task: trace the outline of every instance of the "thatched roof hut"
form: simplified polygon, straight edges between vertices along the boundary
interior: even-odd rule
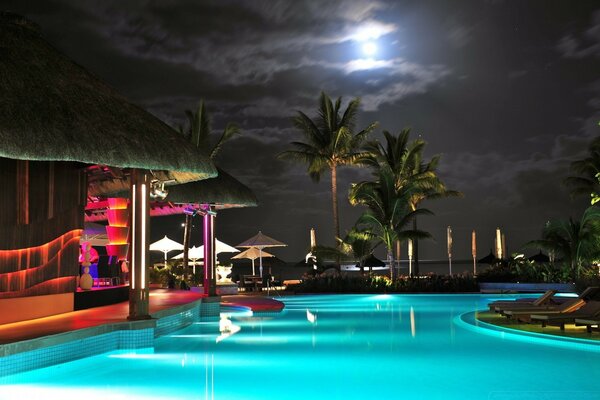
[[[204,180],[169,187],[168,201],[176,203],[186,203],[209,204],[215,205],[216,209],[225,208],[248,207],[253,207],[257,206],[257,199],[254,193],[249,188],[233,177],[218,167],[218,176]]]
[[[9,13],[0,13],[0,144],[0,157],[25,160],[54,161],[74,161],[92,165],[164,171],[162,180],[173,179],[177,182],[187,182],[215,176],[216,171],[210,160],[169,126],[126,99],[83,68],[66,57],[44,40],[35,25],[23,17]],[[107,191],[116,190],[115,186],[109,187]],[[122,182],[128,178],[117,177]]]
[[[210,204],[217,210],[230,208],[253,207],[257,206],[257,200],[255,195],[249,188],[221,169],[217,168],[219,175],[214,178],[168,187],[168,195],[165,200],[151,202],[151,216],[160,216],[182,214],[189,204],[195,205]],[[95,203],[90,203],[86,209],[86,221],[99,221],[106,220],[106,201],[100,201]],[[130,192],[124,190],[113,194],[114,197],[129,198]]]

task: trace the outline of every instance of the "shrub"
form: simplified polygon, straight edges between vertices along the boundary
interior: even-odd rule
[[[476,280],[469,276],[445,276],[433,275],[426,277],[419,278],[401,277],[392,282],[388,277],[382,276],[356,277],[351,277],[343,276],[318,277],[307,279],[299,284],[290,286],[286,289],[298,293],[397,293],[438,292],[442,293],[463,292],[470,292],[479,291],[479,287]]]

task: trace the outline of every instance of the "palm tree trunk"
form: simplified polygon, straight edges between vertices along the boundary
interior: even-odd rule
[[[184,230],[183,247],[184,245],[183,252],[183,267],[184,273],[186,275],[189,262],[188,253],[190,241],[192,224],[192,215],[186,215],[185,218]]]
[[[331,175],[332,197],[332,203],[334,226],[334,241],[336,245],[336,248],[340,249],[340,244],[337,239],[340,237],[339,219],[338,210],[337,185],[337,167],[334,163],[331,168]],[[336,259],[336,266],[338,270],[341,270],[341,259],[339,255]]]
[[[393,281],[395,277],[394,270],[394,266],[395,262],[392,248],[388,248],[387,251],[387,258],[389,263],[390,269],[390,279]]]
[[[331,166],[331,178],[332,198],[333,218],[334,226],[334,230],[336,247],[339,247],[339,243],[336,239],[340,237],[339,217],[338,212],[337,183],[337,167],[335,164]]]
[[[417,239],[413,239],[413,251],[414,265],[413,274],[417,276],[419,276],[419,252],[418,241]],[[417,231],[417,220],[415,217],[413,220],[413,230]]]

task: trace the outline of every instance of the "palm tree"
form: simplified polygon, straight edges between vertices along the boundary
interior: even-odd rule
[[[208,154],[211,159],[215,158],[224,143],[240,132],[239,127],[234,123],[228,122],[215,144],[211,146],[211,126],[210,118],[205,108],[204,101],[201,101],[196,112],[189,110],[184,111],[188,120],[188,124],[185,130],[181,125],[179,128],[180,133],[186,137],[197,147],[204,150]],[[184,270],[187,270],[188,264],[188,252],[191,234],[192,224],[192,216],[186,213],[184,227],[184,253],[183,264]]]
[[[378,174],[381,168],[389,169],[393,173],[396,190],[401,190],[405,187],[412,187],[408,203],[412,211],[416,211],[422,201],[429,199],[435,199],[447,197],[459,197],[463,194],[453,190],[449,190],[437,175],[436,171],[440,161],[440,155],[434,155],[429,162],[423,162],[423,151],[426,145],[424,140],[418,138],[409,143],[410,128],[405,128],[396,136],[387,131],[383,131],[385,142],[385,146],[377,141],[367,142],[365,149],[369,155],[363,162],[373,168],[374,174]],[[415,275],[419,275],[418,237],[413,240],[414,268]],[[413,230],[417,231],[417,219],[413,218]]]
[[[367,211],[359,218],[357,225],[369,225],[379,241],[385,245],[387,252],[387,257],[390,267],[390,277],[394,280],[394,260],[393,249],[395,242],[399,240],[425,238],[432,237],[429,233],[413,229],[409,230],[405,228],[413,219],[422,214],[432,214],[429,210],[423,209],[411,210],[409,201],[416,189],[414,186],[404,186],[399,190],[395,184],[395,176],[389,168],[381,168],[378,172],[378,178],[375,182],[367,181],[352,185],[349,196],[350,204],[355,205],[362,205],[367,207]]]
[[[305,164],[309,175],[315,182],[319,181],[323,172],[327,170],[331,171],[331,186],[334,232],[336,240],[340,237],[337,188],[337,170],[339,166],[356,164],[362,157],[360,148],[367,136],[375,127],[377,123],[372,123],[358,133],[354,133],[360,102],[358,98],[352,99],[342,114],[340,109],[342,100],[340,96],[335,103],[322,91],[319,101],[318,117],[314,120],[299,110],[293,120],[294,125],[304,134],[306,142],[295,141],[291,143],[293,149],[280,153],[278,157]]]
[[[326,258],[339,260],[354,261],[358,261],[358,266],[362,267],[364,262],[373,252],[377,244],[374,235],[370,229],[362,229],[354,226],[346,235],[343,239],[338,239],[338,246],[334,247],[324,246],[316,246],[314,252],[318,259],[322,259]]]
[[[579,175],[567,177],[564,182],[567,186],[571,187],[571,194],[573,197],[581,195],[592,196],[592,200],[594,205],[594,194],[600,194],[600,182],[599,178],[600,170],[600,137],[596,137],[589,145],[589,156],[583,159],[572,162],[570,167],[572,171]]]
[[[593,206],[585,210],[581,220],[575,221],[571,218],[567,221],[557,220],[548,222],[543,231],[541,240],[532,241],[526,244],[527,247],[540,247],[548,251],[552,252],[558,257],[562,258],[563,262],[570,266],[574,278],[578,277],[583,267],[600,258],[600,208]]]

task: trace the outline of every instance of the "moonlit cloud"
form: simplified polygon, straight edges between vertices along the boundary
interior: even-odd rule
[[[557,46],[558,50],[562,53],[564,57],[575,58],[583,58],[591,56],[600,58],[600,9],[593,14],[591,23],[585,31],[581,34],[569,34],[562,37]]]
[[[355,32],[346,37],[345,36],[345,40],[353,40],[363,42],[377,39],[382,36],[395,32],[399,28],[394,24],[388,23],[384,23],[379,21],[373,20],[364,22],[360,27],[357,28]]]
[[[42,27],[42,33],[55,47],[174,128],[185,122],[184,109],[194,109],[204,98],[217,132],[229,121],[239,123],[243,132],[224,147],[217,163],[256,191],[261,206],[250,210],[233,210],[219,214],[219,236],[232,243],[242,240],[261,229],[291,245],[277,254],[290,261],[306,249],[308,228],[315,226],[321,243],[332,244],[329,176],[325,174],[321,183],[312,183],[304,167],[277,160],[276,155],[302,136],[289,120],[298,109],[315,116],[321,90],[346,102],[360,96],[362,106],[358,126],[379,120],[380,128],[395,132],[408,125],[428,140],[427,154],[443,153],[440,172],[450,187],[464,191],[467,198],[431,203],[437,216],[422,223],[433,232],[449,225],[481,229],[503,225],[516,245],[536,237],[539,225],[549,217],[575,215],[583,208],[570,202],[561,183],[570,161],[582,156],[590,139],[600,135],[600,85],[597,72],[600,68],[600,10],[589,1],[572,8],[568,2],[548,2],[541,14],[538,2],[465,1],[458,9],[453,2],[414,2],[343,0],[206,0],[132,1],[110,0],[5,0],[6,8],[27,15]],[[366,178],[367,171],[341,168],[339,178],[342,229],[352,226],[361,209],[351,207],[344,196],[349,183]],[[377,53],[369,55],[360,52],[365,42],[377,46]],[[164,234],[167,224],[157,220],[152,235]],[[436,245],[431,243],[431,254],[435,258]],[[371,138],[382,138],[379,130]]]

